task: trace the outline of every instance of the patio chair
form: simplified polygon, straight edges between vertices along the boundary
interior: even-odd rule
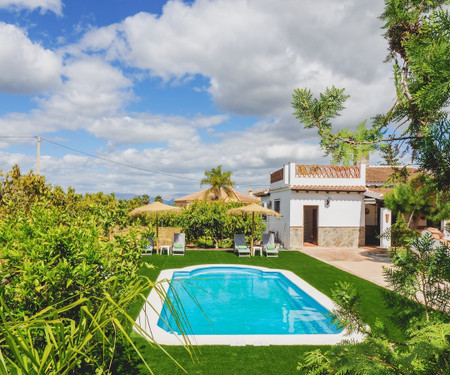
[[[148,243],[145,247],[142,252],[143,255],[152,255],[154,247],[153,237],[147,237]]]
[[[235,234],[234,237],[234,247],[235,251],[239,257],[244,256],[246,256],[250,257],[251,253],[249,248],[246,243],[245,236],[244,234]]]
[[[185,233],[174,233],[174,238],[172,246],[172,255],[184,255],[185,251]]]
[[[278,251],[276,248],[274,240],[274,234],[272,233],[266,233],[268,234],[263,234],[263,239],[262,243],[263,247],[263,252],[266,256],[267,257],[278,257]]]

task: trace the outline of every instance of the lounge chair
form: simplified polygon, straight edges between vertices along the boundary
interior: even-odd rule
[[[263,234],[263,239],[262,243],[263,247],[263,252],[266,256],[267,257],[278,257],[278,251],[276,248],[274,241],[274,235],[273,233],[269,233],[267,234]]]
[[[142,252],[143,255],[152,255],[154,247],[153,237],[147,237],[148,243],[145,247]]]
[[[246,256],[250,257],[251,253],[249,248],[246,243],[245,236],[244,234],[235,234],[234,237],[234,248],[239,257],[244,256]]]
[[[174,233],[174,238],[172,246],[172,255],[184,255],[185,253],[185,233]]]

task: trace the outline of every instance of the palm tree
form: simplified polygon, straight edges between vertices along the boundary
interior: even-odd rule
[[[163,199],[161,195],[157,195],[154,199],[155,202],[158,202],[163,203]]]
[[[212,197],[212,200],[218,200],[221,195],[221,191],[225,192],[228,197],[232,196],[235,194],[232,187],[234,183],[231,179],[232,172],[228,171],[222,172],[222,166],[220,165],[215,168],[213,168],[209,171],[205,171],[205,178],[202,179],[200,185],[210,185],[211,187],[205,191],[205,200],[211,193]]]

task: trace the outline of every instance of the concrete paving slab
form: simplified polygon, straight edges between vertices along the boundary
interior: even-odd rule
[[[387,288],[387,283],[383,274],[383,267],[392,267],[386,253],[378,250],[367,248],[328,248],[311,246],[313,247],[305,247],[300,251],[306,254],[331,265],[381,286]]]

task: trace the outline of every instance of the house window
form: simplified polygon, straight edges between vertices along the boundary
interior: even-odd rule
[[[274,211],[277,211],[275,212],[280,213],[280,201],[281,200],[278,199],[274,200]]]

